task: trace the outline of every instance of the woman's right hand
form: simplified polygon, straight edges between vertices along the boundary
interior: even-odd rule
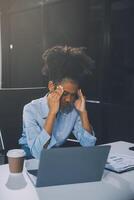
[[[63,93],[63,87],[60,85],[59,85],[56,90],[53,91],[49,93],[48,97],[48,101],[49,111],[50,112],[54,114],[56,114],[59,110],[60,103],[60,99]]]

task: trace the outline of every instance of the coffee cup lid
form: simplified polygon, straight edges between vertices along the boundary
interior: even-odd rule
[[[13,150],[9,150],[7,153],[7,156],[10,157],[15,157],[13,158],[20,157],[24,157],[25,155],[25,151],[22,149],[11,149]]]

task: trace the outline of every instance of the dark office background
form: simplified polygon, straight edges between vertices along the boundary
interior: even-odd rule
[[[43,62],[41,56],[44,50],[55,45],[60,45],[83,46],[87,47],[87,53],[92,57],[95,62],[95,68],[92,77],[85,79],[83,83],[87,99],[100,101],[99,104],[88,103],[87,105],[90,115],[91,121],[94,127],[98,140],[98,144],[120,140],[134,142],[134,64],[134,38],[134,15],[134,0],[22,0],[0,0],[2,40],[2,88],[18,88],[41,87],[46,86],[46,82],[41,73]],[[7,102],[13,98],[12,110],[10,112],[10,105],[7,112],[0,112],[0,127],[3,131],[5,136],[5,140],[16,137],[15,142],[17,144],[17,138],[21,131],[21,125],[18,129],[18,124],[21,119],[22,105],[32,98],[39,97],[43,93],[43,89],[36,90],[32,89],[28,92],[19,90],[0,91],[0,96],[5,97],[0,99],[0,109],[5,111]],[[17,112],[19,112],[19,120],[15,117],[12,125],[13,115],[17,116]],[[10,146],[10,142],[8,142],[8,147]]]

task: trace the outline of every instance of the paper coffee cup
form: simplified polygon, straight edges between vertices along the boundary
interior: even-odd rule
[[[13,150],[9,150],[7,153],[9,168],[10,172],[13,173],[21,173],[23,170],[24,159],[25,155],[25,151],[21,149],[11,149]]]

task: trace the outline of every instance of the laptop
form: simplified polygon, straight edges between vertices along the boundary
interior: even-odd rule
[[[27,169],[27,172],[31,180],[36,187],[41,187],[59,185],[69,184],[80,183],[91,182],[100,181],[102,177],[104,169],[107,159],[110,148],[110,144],[105,146],[83,147],[73,147],[61,148],[43,149],[41,153],[39,164],[36,169],[32,168],[33,169]]]

